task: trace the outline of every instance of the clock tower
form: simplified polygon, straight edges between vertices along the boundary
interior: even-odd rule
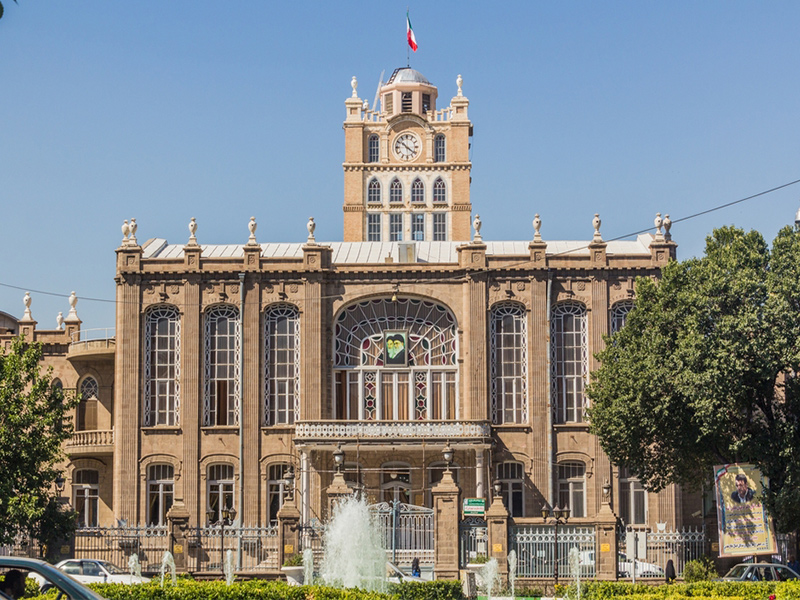
[[[344,241],[406,242],[425,241],[470,241],[470,172],[469,150],[473,127],[467,115],[469,100],[463,96],[461,75],[457,79],[458,91],[448,107],[437,110],[438,90],[419,72],[408,67],[397,68],[379,91],[379,107],[369,107],[368,102],[358,97],[356,78],[352,80],[353,95],[346,101],[344,183]]]

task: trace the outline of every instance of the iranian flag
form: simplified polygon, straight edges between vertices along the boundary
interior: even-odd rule
[[[408,12],[407,13],[407,40],[409,45],[414,52],[416,52],[418,47],[413,30],[410,20]]]

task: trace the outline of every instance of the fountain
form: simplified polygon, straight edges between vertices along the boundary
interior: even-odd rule
[[[485,593],[488,600],[492,599],[493,592],[499,578],[498,574],[499,568],[497,558],[492,558],[481,568],[480,573]]]
[[[134,553],[129,556],[128,561],[128,565],[131,575],[138,578],[142,578],[141,569],[141,565],[139,559],[138,554]]]
[[[162,558],[160,570],[161,580],[161,587],[164,587],[164,581],[167,569],[169,569],[171,575],[171,579],[172,585],[176,585],[176,567],[173,556],[169,551],[165,551],[165,552]]]
[[[373,591],[385,590],[386,554],[382,544],[381,533],[370,512],[365,499],[353,496],[345,499],[335,506],[332,518],[325,528],[325,551],[320,570],[321,577],[325,584],[336,587],[357,587]]]
[[[574,547],[569,550],[569,563],[571,572],[575,580],[577,595],[577,600],[580,600],[581,591],[580,580],[580,572],[581,568],[580,561],[580,554],[577,548]]]
[[[223,570],[225,578],[226,583],[229,587],[233,583],[235,575],[235,559],[234,555],[233,550],[230,549],[226,551],[223,567]]]
[[[515,596],[515,585],[517,566],[517,558],[516,551],[512,549],[508,554],[507,559],[509,570],[508,574],[509,584],[511,592],[511,597],[514,598]]]
[[[303,551],[303,573],[304,577],[303,581],[308,585],[313,584],[314,563],[314,559],[313,550],[310,548],[305,548]]]

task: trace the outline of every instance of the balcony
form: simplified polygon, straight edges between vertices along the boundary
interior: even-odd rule
[[[109,430],[97,430],[75,431],[72,436],[67,442],[65,446],[65,452],[73,458],[83,456],[93,456],[101,454],[112,454],[114,446],[114,429]]]
[[[77,331],[73,333],[67,356],[68,360],[113,360],[115,351],[115,328],[98,328]]]
[[[301,443],[342,441],[350,439],[368,443],[372,441],[385,443],[395,441],[457,441],[486,442],[491,436],[491,425],[485,421],[316,421],[298,423],[295,428],[295,441]]]

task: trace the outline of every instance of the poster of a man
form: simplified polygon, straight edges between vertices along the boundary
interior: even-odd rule
[[[403,367],[407,367],[407,333],[404,331],[390,331],[385,334],[385,366]]]
[[[731,499],[736,503],[746,503],[752,501],[755,495],[754,490],[748,486],[748,482],[747,478],[744,474],[740,473],[736,475],[735,480],[736,489],[731,494]]]

